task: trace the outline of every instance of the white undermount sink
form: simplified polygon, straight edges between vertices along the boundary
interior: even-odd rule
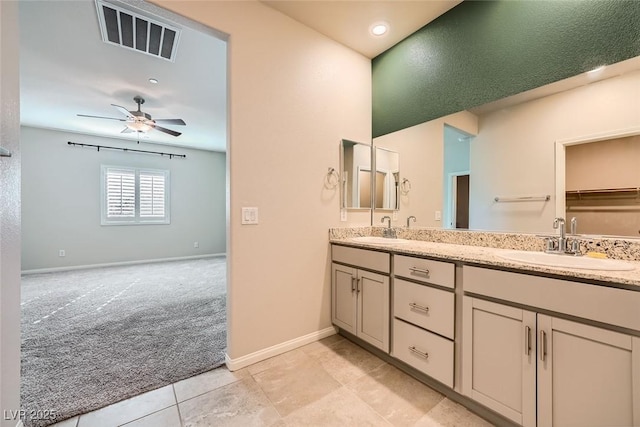
[[[395,244],[407,243],[411,241],[410,240],[398,238],[390,238],[375,236],[363,236],[351,238],[352,241],[361,243],[384,244],[392,245]]]
[[[637,267],[629,263],[623,261],[607,259],[593,258],[585,256],[575,256],[555,254],[550,254],[542,252],[516,251],[510,251],[496,254],[501,258],[511,261],[544,266],[592,270],[623,271],[628,271],[633,270]]]

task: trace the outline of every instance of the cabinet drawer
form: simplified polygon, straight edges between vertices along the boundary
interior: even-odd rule
[[[415,280],[447,287],[454,288],[455,283],[454,276],[455,268],[454,264],[445,262],[423,259],[412,257],[397,255],[394,258],[394,275],[412,279]]]
[[[334,261],[385,273],[390,273],[390,253],[373,251],[350,247],[337,245],[332,245],[332,260]]]
[[[454,373],[454,346],[453,342],[412,325],[406,323],[398,319],[394,319],[392,355],[402,361],[448,386],[453,388]]]
[[[454,338],[454,294],[451,292],[430,287],[398,279],[394,279],[394,316],[400,318],[416,325],[452,339]]]

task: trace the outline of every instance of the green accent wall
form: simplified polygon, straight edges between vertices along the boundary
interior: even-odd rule
[[[507,1],[467,1],[460,4],[372,60],[373,136],[376,137],[579,74],[601,65],[614,63],[640,55],[640,1],[635,0]]]

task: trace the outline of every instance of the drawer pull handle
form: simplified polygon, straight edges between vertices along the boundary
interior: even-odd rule
[[[430,312],[429,311],[429,307],[427,306],[422,306],[418,304],[414,303],[409,303],[410,308],[416,310],[422,311],[426,313]]]
[[[429,275],[429,269],[423,268],[414,267],[410,267],[409,270],[413,273],[419,273],[427,275]]]
[[[351,280],[351,288],[352,292],[355,292],[356,290],[356,277],[352,277]]]
[[[529,355],[531,351],[531,329],[528,325],[525,328],[525,355]]]
[[[540,332],[540,339],[541,343],[540,348],[540,358],[541,362],[546,360],[547,352],[547,340],[546,333],[543,329]]]
[[[425,352],[420,352],[422,351],[417,350],[415,346],[409,346],[408,349],[413,353],[423,358],[427,359],[429,358],[429,354]]]

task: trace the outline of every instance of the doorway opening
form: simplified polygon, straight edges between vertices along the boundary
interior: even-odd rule
[[[444,125],[444,156],[443,163],[444,201],[443,205],[444,219],[443,228],[450,229],[469,229],[470,166],[470,146],[473,136],[449,125]]]
[[[95,2],[19,2],[22,199],[22,269],[24,274],[21,291],[22,375],[22,410],[34,415],[40,407],[52,410],[58,420],[94,410],[147,391],[160,388],[224,364],[226,347],[228,204],[227,157],[227,39],[225,34],[144,2],[105,6],[111,13],[118,13],[124,47],[106,43],[100,36]],[[176,61],[151,56],[137,47],[154,45],[152,35],[162,28],[143,22],[137,15],[175,24],[166,26],[180,29]],[[129,105],[138,95],[146,100],[141,110]],[[69,146],[69,141],[91,144],[92,149]],[[38,425],[38,419],[24,419],[25,427]],[[68,16],[74,16],[74,32],[68,29]]]

